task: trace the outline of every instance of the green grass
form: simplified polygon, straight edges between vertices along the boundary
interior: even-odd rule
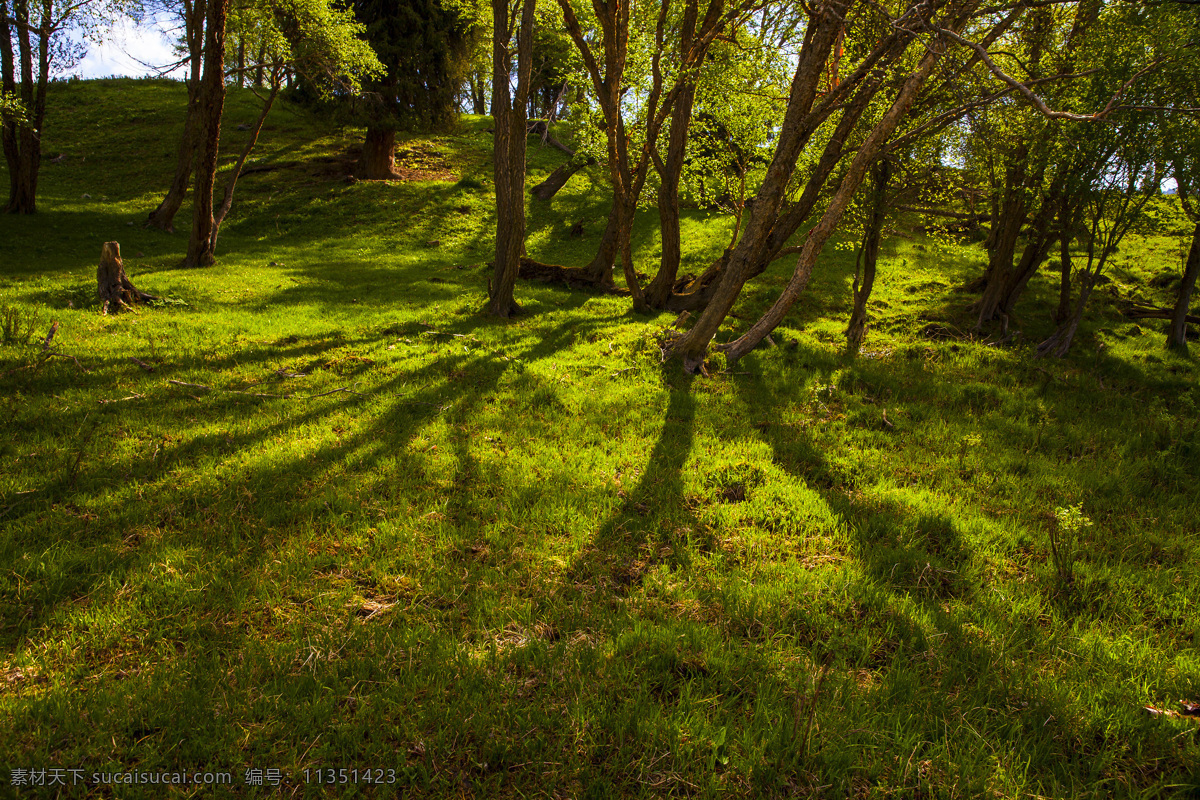
[[[1162,323],[1128,323],[1113,311],[1117,296],[1168,302],[1149,279],[1177,265],[1177,233],[1167,228],[1128,243],[1067,361],[1033,362],[1030,345],[1049,332],[1056,278],[1048,268],[1022,306],[1018,347],[919,335],[930,323],[967,330],[971,297],[952,291],[983,264],[980,250],[895,237],[886,248],[864,355],[850,360],[841,353],[854,253],[831,248],[804,299],[773,339],[729,374],[699,380],[661,363],[654,338],[674,316],[635,317],[627,300],[520,283],[525,315],[509,323],[482,317],[493,215],[486,118],[467,118],[456,133],[410,141],[463,181],[346,184],[326,158],[345,155],[359,135],[285,103],[271,116],[257,161],[302,165],[245,176],[213,269],[181,271],[189,209],[173,237],[139,227],[170,177],[183,90],[169,83],[104,81],[55,85],[45,135],[46,156],[38,217],[0,219],[0,666],[0,767],[232,771],[236,789],[78,786],[73,793],[112,797],[326,795],[303,771],[329,767],[388,769],[405,796],[546,797],[1150,797],[1200,792],[1199,726],[1142,712],[1200,698],[1197,366],[1163,351]],[[581,175],[548,207],[531,203],[529,251],[541,260],[583,264],[602,232],[606,202],[599,175]],[[135,284],[171,302],[136,314],[102,317],[92,295],[100,243],[118,239]],[[697,271],[727,243],[728,220],[693,210],[684,221],[687,269]],[[750,323],[788,276],[783,262],[750,288],[724,336]],[[230,163],[255,100],[235,91],[228,104],[224,165]],[[1061,536],[1059,565],[1050,554],[1056,509],[1078,505],[1093,525]],[[648,272],[658,249],[653,210],[639,220],[635,253]],[[248,768],[283,770],[284,789],[243,787]],[[561,155],[531,147],[532,179],[553,169]],[[61,323],[50,359],[40,349],[51,320]],[[358,785],[339,793],[390,797],[391,789]],[[582,242],[567,232],[585,218]]]

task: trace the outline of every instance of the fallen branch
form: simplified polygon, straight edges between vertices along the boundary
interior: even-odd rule
[[[1124,311],[1124,316],[1131,319],[1172,319],[1174,315],[1173,309],[1165,309],[1146,306],[1136,306]],[[1186,315],[1186,322],[1193,324],[1200,324],[1200,316],[1194,315]]]
[[[53,321],[50,329],[44,340],[41,350],[44,353],[48,351],[52,341],[59,328],[59,324],[58,321]]]

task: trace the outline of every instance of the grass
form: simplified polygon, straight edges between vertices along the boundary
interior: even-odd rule
[[[345,184],[336,167],[359,135],[285,103],[271,116],[257,163],[299,164],[245,177],[213,269],[181,271],[189,209],[173,237],[139,227],[169,178],[183,90],[169,83],[105,81],[55,85],[45,135],[46,163],[37,217],[0,219],[0,464],[0,738],[5,768],[230,771],[233,788],[80,785],[73,793],[112,797],[325,795],[316,769],[382,769],[392,788],[351,782],[338,790],[349,796],[601,797],[1151,797],[1200,793],[1200,737],[1196,723],[1143,713],[1200,695],[1197,366],[1165,352],[1158,328],[1113,313],[1118,296],[1168,302],[1150,280],[1176,265],[1177,236],[1168,223],[1128,244],[1068,360],[1033,362],[1030,345],[1049,332],[1056,277],[1047,269],[1022,307],[1023,344],[1007,349],[935,333],[965,326],[971,297],[952,292],[983,264],[979,248],[895,237],[885,251],[865,354],[852,360],[841,353],[854,253],[832,248],[775,341],[723,375],[698,380],[660,363],[654,338],[674,317],[635,317],[627,300],[521,283],[517,295],[529,313],[508,324],[482,317],[492,225],[487,119],[467,118],[457,132],[405,142],[442,180]],[[582,174],[548,206],[531,205],[529,252],[542,260],[582,264],[603,230],[604,191]],[[119,240],[133,282],[171,302],[133,315],[101,316],[94,298],[94,262],[108,239]],[[693,210],[684,221],[687,268],[696,271],[727,242],[728,220]],[[787,277],[781,263],[750,289],[730,326],[747,326]],[[235,91],[226,115],[226,165],[255,100]],[[650,266],[658,248],[652,209],[639,222],[635,254]],[[247,769],[280,769],[282,786],[245,787]],[[532,148],[530,175],[550,172],[561,156]],[[49,358],[40,349],[51,319],[61,323]],[[567,234],[583,218],[583,241]]]

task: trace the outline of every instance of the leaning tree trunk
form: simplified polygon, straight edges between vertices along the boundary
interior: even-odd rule
[[[594,158],[586,161],[579,161],[569,160],[554,170],[545,180],[531,188],[531,194],[535,199],[545,202],[551,199],[564,187],[571,177],[590,163],[595,163]]]
[[[102,245],[102,252],[97,271],[97,295],[102,304],[102,312],[106,314],[110,311],[114,313],[139,303],[151,303],[159,298],[137,289],[128,278],[124,270],[118,242],[107,242]]]
[[[1059,303],[1054,316],[1055,322],[1060,324],[1066,320],[1070,313],[1071,279],[1073,266],[1071,252],[1072,233],[1067,221],[1064,219],[1060,221],[1063,227],[1060,240],[1060,290]]]
[[[204,56],[204,72],[199,89],[199,135],[193,206],[193,226],[184,265],[188,267],[209,266],[216,262],[212,247],[214,190],[217,165],[221,122],[225,96],[224,75],[225,35],[226,21],[230,0],[212,0],[207,8]]]
[[[1099,274],[1098,272],[1081,280],[1080,295],[1076,302],[1075,308],[1067,320],[1060,324],[1053,334],[1037,346],[1036,358],[1052,357],[1061,358],[1065,356],[1069,350],[1082,319],[1087,301],[1091,294]]]
[[[1033,222],[1032,229],[1018,265],[1008,280],[1002,297],[999,302],[998,311],[1005,320],[1011,317],[1016,304],[1033,276],[1038,270],[1047,257],[1055,241],[1056,233],[1051,231],[1051,224],[1055,215],[1051,202],[1047,200]]]
[[[187,195],[197,152],[197,127],[199,116],[199,90],[203,58],[204,26],[206,11],[204,0],[194,0],[185,14],[185,38],[188,44],[190,67],[190,78],[187,82],[187,109],[177,157],[175,173],[170,188],[158,207],[150,213],[147,221],[148,225],[170,233],[174,232],[173,221]]]
[[[281,66],[277,64],[272,71],[272,81],[271,90],[265,102],[261,113],[249,135],[246,143],[229,177],[225,187],[221,206],[214,215],[214,222],[211,235],[211,249],[215,252],[220,228],[232,206],[236,186],[246,161],[256,144],[266,119],[281,88],[282,76]]]
[[[196,123],[199,113],[195,97],[189,97],[188,109],[177,157],[176,169],[172,183],[166,195],[157,208],[150,213],[147,221],[148,225],[170,233],[174,233],[173,220],[182,205],[189,186],[197,148],[196,131]],[[195,88],[190,88],[189,95],[194,94]]]
[[[890,163],[886,160],[879,162],[874,172],[874,193],[872,213],[865,232],[862,251],[863,263],[861,284],[857,272],[853,286],[854,306],[846,332],[848,353],[857,354],[867,333],[867,303],[871,294],[875,278],[884,220],[886,215],[886,197],[890,174]]]
[[[363,180],[390,180],[400,177],[395,169],[395,128],[370,126],[367,130],[362,151],[355,175]]]
[[[1167,342],[1169,348],[1187,353],[1187,320],[1190,304],[1190,300],[1200,269],[1200,222],[1198,222],[1194,230],[1192,242],[1176,304],[1173,311]]]

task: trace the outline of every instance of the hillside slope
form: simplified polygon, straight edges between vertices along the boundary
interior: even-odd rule
[[[628,299],[520,283],[516,294],[528,313],[507,324],[483,317],[492,219],[487,119],[467,118],[456,132],[405,139],[411,182],[351,183],[343,179],[360,132],[285,103],[273,115],[246,177],[211,269],[182,271],[188,208],[174,237],[140,227],[170,178],[183,89],[164,82],[103,81],[54,85],[40,215],[0,221],[0,698],[0,737],[11,769],[223,770],[241,795],[319,796],[336,782],[366,794],[444,797],[860,796],[1142,797],[1200,790],[1197,722],[1143,712],[1200,699],[1199,392],[1195,362],[1166,355],[1158,326],[1121,319],[1118,299],[1166,303],[1169,289],[1150,282],[1179,263],[1169,206],[1157,231],[1128,243],[1070,359],[1036,363],[1027,344],[1004,349],[961,335],[971,297],[952,290],[979,273],[982,251],[905,233],[887,244],[864,355],[841,355],[853,268],[852,234],[829,249],[806,297],[766,347],[726,374],[696,379],[661,361],[655,339],[675,318],[633,316]],[[607,207],[601,176],[581,174],[547,207],[531,203],[529,252],[544,261],[583,264],[599,237]],[[95,261],[105,240],[120,240],[131,279],[168,302],[132,315],[101,316],[95,300]],[[729,220],[695,209],[685,219],[685,259],[695,272],[727,244]],[[1054,287],[1044,275],[1023,310],[1027,343],[1047,332]],[[211,796],[211,788],[87,785],[89,797]],[[225,122],[226,166],[256,108],[249,92],[233,92]],[[733,324],[749,325],[789,272],[780,262],[749,293]],[[658,248],[651,209],[639,221],[636,256],[648,271]],[[563,156],[531,140],[530,176],[548,174]],[[249,770],[279,770],[280,787],[245,785]],[[47,353],[40,346],[53,320],[61,325]]]

